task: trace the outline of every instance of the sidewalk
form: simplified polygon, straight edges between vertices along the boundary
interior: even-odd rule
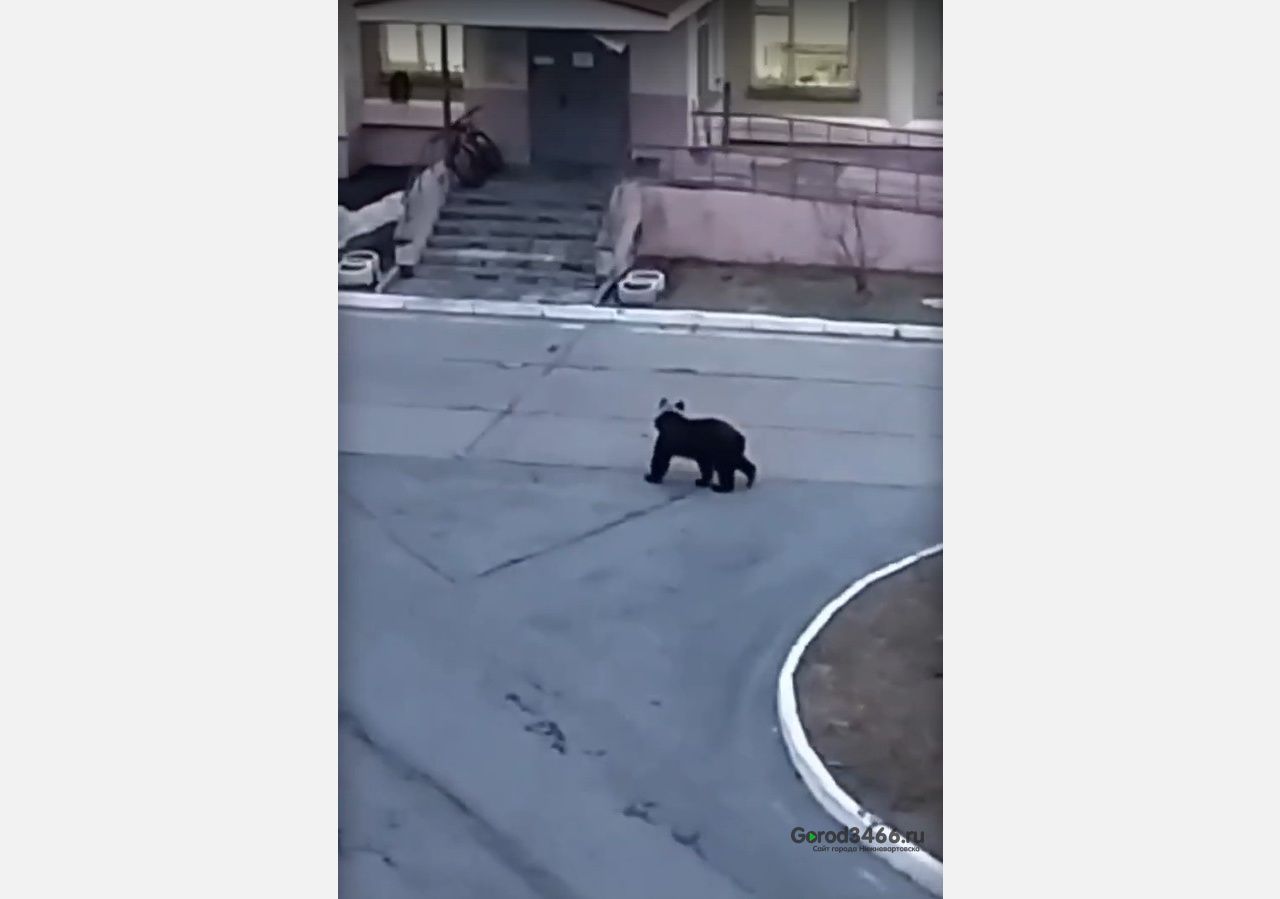
[[[432,298],[354,290],[339,290],[339,308],[542,319],[586,323],[614,321],[637,325],[733,331],[744,331],[941,342],[942,338],[942,277],[871,272],[869,295],[857,297],[851,272],[821,267],[736,265],[690,260],[659,260],[640,258],[634,268],[655,268],[667,273],[667,291],[655,307],[633,308],[607,304],[602,306],[451,298]]]

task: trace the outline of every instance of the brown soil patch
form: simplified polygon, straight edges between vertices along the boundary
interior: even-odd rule
[[[870,586],[838,612],[809,647],[797,668],[796,683],[800,718],[813,747],[837,782],[859,803],[900,830],[922,833],[921,845],[937,858],[942,859],[942,553],[938,553]]]
[[[858,296],[850,270],[813,266],[727,264],[700,260],[637,258],[635,268],[654,268],[666,274],[667,290],[657,305],[661,308],[766,314],[906,324],[943,325],[943,311],[923,303],[922,299],[943,297],[943,278],[939,276],[868,272],[869,292]]]

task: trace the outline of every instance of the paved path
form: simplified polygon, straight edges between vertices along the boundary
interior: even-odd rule
[[[651,423],[661,396],[686,399],[691,414],[724,414],[745,429],[762,478],[907,486],[941,484],[941,347],[932,345],[785,336],[692,334],[607,324],[580,326],[537,321],[374,313],[343,313],[340,346],[342,355],[340,448],[347,452],[500,461],[640,471],[652,444]]]
[[[613,325],[567,327],[543,322],[341,312],[341,875],[344,896],[410,897],[773,897],[922,896],[922,892],[872,855],[818,853],[789,839],[791,829],[833,826],[793,774],[776,731],[773,700],[780,660],[813,613],[855,576],[940,539],[940,347],[884,343],[658,333]],[[664,394],[740,420],[762,471],[756,488],[723,497],[692,488],[692,472],[677,469],[662,488],[643,483],[653,408]]]

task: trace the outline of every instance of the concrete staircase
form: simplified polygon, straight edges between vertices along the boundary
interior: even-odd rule
[[[547,303],[592,303],[596,288],[596,239],[613,185],[613,180],[580,176],[559,176],[514,170],[473,189],[453,187],[419,262],[410,275],[391,284],[390,292],[419,296],[470,299],[492,299]]]

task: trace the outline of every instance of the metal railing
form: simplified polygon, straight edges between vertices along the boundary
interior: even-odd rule
[[[735,111],[735,92],[731,83],[724,82],[716,108],[691,112],[695,143],[706,146],[727,146],[735,144],[779,146],[862,147],[891,147],[941,151],[943,140],[941,131],[912,130],[884,125],[858,124],[837,119]]]
[[[743,152],[730,147],[637,146],[632,149],[629,175],[636,179],[675,186],[748,191],[809,200],[855,203],[864,206],[895,209],[942,216],[942,176],[938,174],[892,170],[831,159],[763,155],[758,152]]]
[[[876,146],[941,150],[944,138],[940,132],[922,131],[867,124],[860,124],[807,117],[721,111],[692,111],[693,131],[699,144],[705,146],[722,146],[742,144],[836,147],[855,146]]]

